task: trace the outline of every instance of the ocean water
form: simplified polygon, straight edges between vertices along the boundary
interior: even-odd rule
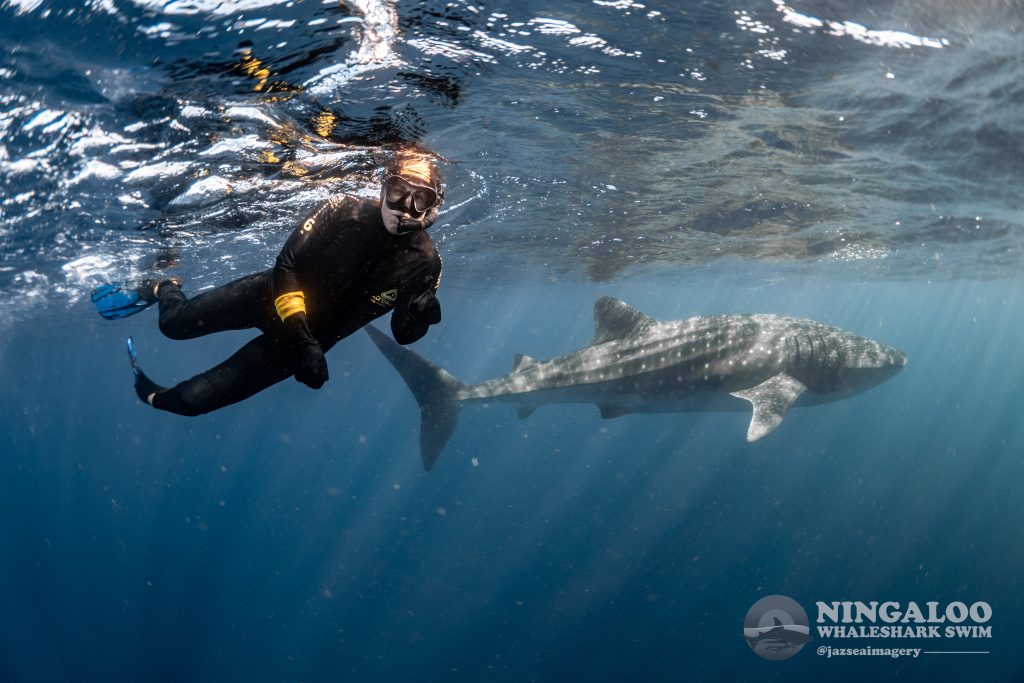
[[[632,2],[339,2],[98,0],[84,4],[1,0],[0,22],[0,681],[478,681],[1023,680],[1022,623],[1024,428],[1020,420],[1024,142],[1024,6],[1019,2]],[[146,409],[132,392],[123,339],[134,334],[143,366],[160,383],[184,379],[221,361],[251,335],[236,332],[180,343],[160,337],[153,310],[114,324],[97,317],[86,295],[97,283],[174,272],[192,293],[269,265],[299,217],[334,192],[374,194],[385,144],[418,139],[447,158],[447,207],[432,232],[444,259],[443,322],[413,348],[467,382],[508,373],[516,353],[547,359],[590,343],[594,300],[610,294],[661,320],[731,312],[779,313],[823,321],[900,348],[910,360],[898,376],[848,400],[793,410],[774,434],[748,445],[746,413],[635,414],[604,421],[592,405],[545,405],[524,421],[507,405],[469,406],[432,473],[419,465],[417,404],[401,379],[361,332],[328,353],[332,380],[317,393],[289,380],[241,404],[193,420]],[[816,632],[817,601],[990,604],[990,638],[827,639]],[[772,593],[790,596],[808,610],[813,640],[786,662],[762,660],[743,641],[744,617],[754,602]],[[824,645],[972,652],[908,657],[819,655]]]

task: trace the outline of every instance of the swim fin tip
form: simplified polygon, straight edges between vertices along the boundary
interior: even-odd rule
[[[139,365],[133,337],[129,337],[127,341],[127,349],[133,375],[135,391],[140,400],[148,405],[152,405],[149,401],[149,396],[165,391],[166,389],[152,381],[143,371]]]
[[[111,320],[121,319],[138,313],[156,303],[157,299],[152,293],[152,288],[145,285],[136,288],[126,283],[107,283],[95,288],[91,294],[91,299],[97,310],[104,319]]]

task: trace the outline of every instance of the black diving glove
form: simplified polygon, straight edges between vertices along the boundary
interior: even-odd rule
[[[426,333],[430,325],[436,324],[441,321],[441,306],[433,291],[434,277],[428,275],[423,277],[421,285],[424,289],[416,294],[411,294],[415,289],[403,289],[391,319],[391,328],[394,339],[400,344],[410,344],[422,338]]]
[[[420,286],[423,287],[423,291],[411,298],[406,306],[409,316],[417,322],[426,325],[436,325],[441,322],[441,305],[434,293],[434,286],[437,281],[432,274],[422,274],[420,278]]]
[[[408,310],[411,318],[419,322],[430,324],[438,324],[441,320],[441,308],[438,300],[432,291],[428,290],[411,298],[408,305]]]
[[[311,333],[304,313],[295,313],[282,322],[288,331],[288,341],[293,355],[294,375],[295,379],[313,389],[320,389],[329,378],[328,367],[321,347]]]

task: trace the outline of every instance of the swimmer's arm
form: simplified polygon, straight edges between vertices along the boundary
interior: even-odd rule
[[[286,339],[294,354],[295,360],[295,379],[313,388],[320,388],[328,378],[328,371],[321,347],[311,331],[308,323],[303,278],[308,271],[308,262],[325,246],[324,232],[320,224],[330,219],[331,203],[322,206],[298,226],[285,243],[275,262],[272,272],[271,284],[276,314],[280,318]]]
[[[355,210],[352,199],[343,195],[336,195],[321,205],[298,225],[286,241],[277,258],[272,273],[272,290],[278,314],[282,320],[297,312],[305,312],[306,305],[303,279],[309,276],[314,264],[322,264],[326,254],[332,254],[332,234],[337,232],[344,222],[351,219]]]
[[[276,310],[282,321],[296,312],[306,313],[302,277],[303,273],[308,270],[309,257],[316,254],[324,241],[323,233],[318,224],[323,218],[324,209],[322,207],[301,222],[286,241],[276,259],[272,274],[272,289]]]

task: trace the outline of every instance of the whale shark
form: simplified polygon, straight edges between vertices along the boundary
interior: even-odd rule
[[[453,432],[461,409],[470,403],[505,402],[515,404],[519,416],[525,419],[540,405],[551,403],[592,403],[598,407],[602,418],[609,419],[628,414],[703,411],[753,411],[746,438],[754,443],[777,428],[791,406],[815,404],[838,400],[868,389],[896,374],[907,363],[904,352],[821,322],[771,314],[737,314],[702,316],[672,321],[659,321],[613,297],[601,297],[594,305],[595,334],[590,346],[542,362],[519,353],[509,374],[474,385],[466,384],[410,349],[402,347],[371,325],[365,328],[372,340],[409,386],[421,409],[420,449],[424,470],[431,470]]]
[[[758,646],[772,652],[799,648],[811,640],[808,627],[793,624],[785,625],[776,617],[771,627],[751,628],[744,628],[744,636],[751,648],[756,650]]]

